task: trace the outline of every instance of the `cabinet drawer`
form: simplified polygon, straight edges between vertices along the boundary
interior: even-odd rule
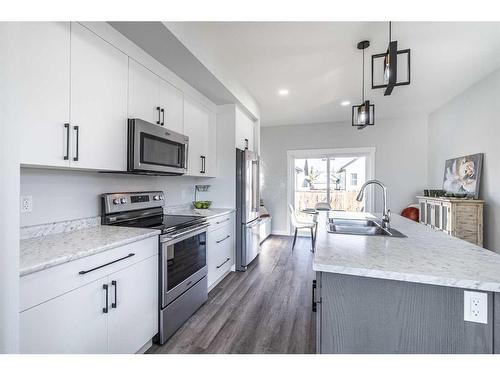
[[[54,267],[41,271],[26,275],[20,278],[20,312],[27,309],[50,299],[94,281],[105,276],[143,260],[158,254],[158,236],[154,236],[149,238],[118,247],[98,254],[83,258]],[[114,261],[116,262],[83,274],[78,273],[81,271],[88,271]],[[135,254],[132,256],[127,256],[130,254]]]
[[[234,214],[232,211],[231,213],[213,218],[209,219],[208,221],[210,225],[208,228],[208,232],[211,232],[219,229],[225,226],[231,225],[231,229],[234,225]]]
[[[209,234],[207,254],[208,278],[208,285],[210,286],[223,275],[230,270],[235,261],[234,257],[235,255],[234,247],[235,243],[234,232],[231,226],[226,225],[218,230],[214,231]]]

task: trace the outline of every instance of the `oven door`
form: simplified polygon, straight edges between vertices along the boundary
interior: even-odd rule
[[[161,239],[161,288],[162,308],[164,308],[187,290],[198,281],[207,275],[206,254],[207,240],[206,225],[201,228],[197,228],[193,230],[189,230],[172,239]]]
[[[129,119],[128,130],[128,172],[144,172],[182,175],[187,172],[188,137],[160,126],[149,123],[139,119]]]

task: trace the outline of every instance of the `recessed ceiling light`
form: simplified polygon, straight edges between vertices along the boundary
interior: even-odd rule
[[[350,101],[346,100],[344,102],[343,100],[340,104],[343,106],[348,106],[352,103]]]
[[[289,90],[287,89],[280,89],[278,92],[279,95],[281,96],[285,96],[289,94]]]

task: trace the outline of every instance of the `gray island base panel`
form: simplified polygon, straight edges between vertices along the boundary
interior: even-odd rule
[[[325,272],[317,272],[317,288],[316,292],[317,310],[317,352],[336,354],[416,354],[466,354],[479,353],[483,354],[500,353],[500,293],[488,292],[488,324],[464,321],[464,289],[392,280],[337,274]]]

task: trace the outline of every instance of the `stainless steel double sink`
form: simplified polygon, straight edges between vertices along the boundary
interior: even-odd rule
[[[340,234],[345,234],[367,236],[375,236],[402,237],[406,237],[403,233],[391,228],[389,229],[383,228],[379,222],[373,219],[337,218],[328,218],[327,225],[327,230],[329,233]]]

